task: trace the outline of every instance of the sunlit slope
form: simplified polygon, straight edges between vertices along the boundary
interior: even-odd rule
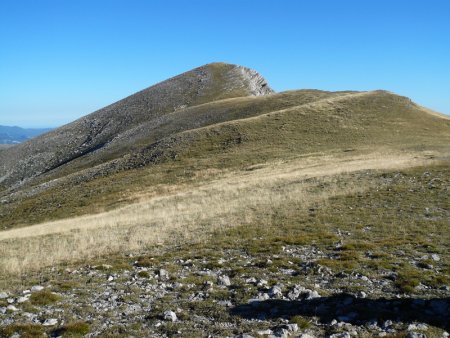
[[[148,191],[156,192],[159,186],[167,184],[190,183],[203,179],[205,173],[226,170],[230,171],[239,170],[270,161],[287,160],[314,155],[352,152],[356,154],[379,153],[403,153],[423,155],[427,153],[439,157],[448,157],[450,141],[450,120],[431,114],[413,103],[407,98],[383,91],[358,93],[352,92],[331,93],[314,91],[293,91],[256,98],[244,98],[225,100],[203,105],[175,114],[176,118],[170,119],[153,130],[149,128],[145,137],[136,140],[124,156],[96,165],[95,152],[91,156],[91,162],[77,162],[63,166],[52,172],[41,176],[35,181],[36,186],[5,196],[10,202],[2,205],[1,222],[8,228],[14,225],[27,224],[104,210],[128,203],[130,195]],[[208,125],[196,128],[196,121],[209,116]],[[85,170],[85,163],[94,164]]]

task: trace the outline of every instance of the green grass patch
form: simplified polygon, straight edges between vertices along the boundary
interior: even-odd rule
[[[30,302],[32,305],[39,306],[49,305],[58,301],[62,298],[58,295],[48,290],[45,289],[40,291],[32,293],[31,297],[30,298]]]

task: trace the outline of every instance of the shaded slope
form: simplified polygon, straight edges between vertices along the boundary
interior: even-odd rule
[[[13,185],[45,172],[49,171],[73,160],[104,147],[114,139],[146,121],[157,119],[167,114],[187,107],[225,98],[267,94],[273,92],[263,78],[256,72],[243,67],[220,63],[216,63],[200,67],[160,83],[126,98],[36,139],[0,153],[0,182],[5,186]],[[121,140],[127,142],[126,137]]]

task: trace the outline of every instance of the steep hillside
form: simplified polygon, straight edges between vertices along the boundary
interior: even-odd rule
[[[165,115],[184,108],[220,99],[253,95],[263,95],[273,92],[264,79],[254,71],[240,66],[218,63],[214,63],[200,67],[155,85],[60,128],[38,138],[32,142],[28,142],[0,154],[0,183],[9,186],[23,181],[35,176],[52,170],[75,159],[106,147],[110,143],[115,140],[123,147],[129,148],[131,143],[130,136],[135,134],[135,128],[145,122],[153,121],[157,123]]]

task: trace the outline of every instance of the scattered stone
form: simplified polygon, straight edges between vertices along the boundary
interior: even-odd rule
[[[231,301],[227,300],[222,300],[224,301],[219,301],[218,304],[222,306],[228,307],[232,307],[233,305]]]
[[[268,281],[263,279],[260,279],[258,283],[257,282],[257,287],[264,287],[268,285]]]
[[[218,285],[224,286],[228,286],[227,287],[231,285],[231,282],[229,277],[225,275],[222,275],[218,277],[217,281]]]
[[[31,288],[31,292],[38,292],[43,290],[44,288],[45,287],[38,285],[36,285]]]
[[[270,329],[265,329],[267,330],[263,330],[257,331],[257,334],[260,336],[269,335],[273,334],[273,331]]]
[[[46,319],[43,323],[42,325],[45,326],[54,326],[58,324],[58,320],[54,318],[49,318],[51,319]]]
[[[365,298],[367,297],[367,293],[366,293],[363,291],[359,291],[357,295],[358,298]]]
[[[307,333],[303,333],[297,336],[295,337],[298,338],[315,338],[314,336]]]
[[[268,293],[271,298],[277,298],[282,296],[282,291],[280,286],[276,285],[275,285],[271,288],[270,288]]]
[[[164,318],[165,320],[173,322],[177,321],[177,316],[175,312],[169,310],[164,312]]]
[[[161,281],[166,281],[170,279],[168,271],[164,269],[160,269],[158,274]]]
[[[297,323],[296,325],[295,323],[293,324],[287,324],[287,330],[291,332],[297,332],[299,328]]]
[[[29,297],[19,297],[17,301],[17,303],[23,303],[28,301],[29,299]]]
[[[351,337],[350,333],[346,332],[341,332],[343,333],[338,333],[327,336],[330,338],[351,338]]]
[[[321,297],[319,293],[318,292],[314,290],[310,290],[306,289],[305,291],[306,295],[306,300],[310,300],[312,299],[319,298]]]
[[[108,282],[110,282],[114,280],[114,277],[112,275],[108,276],[108,280],[107,278]]]
[[[9,295],[5,292],[0,292],[0,299],[5,299],[9,297]]]
[[[256,278],[252,277],[250,278],[249,278],[245,280],[246,284],[257,284],[257,282]]]
[[[382,328],[386,330],[387,329],[391,328],[393,324],[392,320],[387,320],[383,323]]]
[[[425,334],[412,331],[413,332],[409,332],[406,336],[406,338],[427,338],[427,336]]]
[[[412,324],[408,325],[407,331],[421,330],[425,331],[428,330],[428,326],[427,325],[422,323],[417,323],[419,324]]]
[[[6,310],[12,312],[16,312],[20,310],[13,305],[8,305],[6,308]]]
[[[431,257],[431,259],[437,262],[440,261],[440,256],[437,254],[432,254]]]

